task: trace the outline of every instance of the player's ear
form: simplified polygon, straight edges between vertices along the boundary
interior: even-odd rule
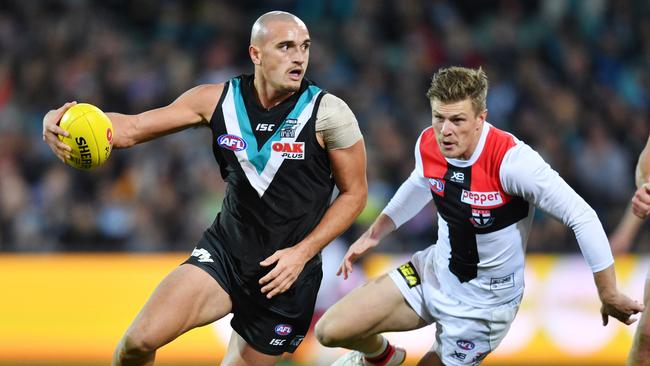
[[[260,50],[257,46],[251,45],[249,45],[249,49],[248,49],[250,57],[254,65],[260,65],[261,63],[261,54]]]
[[[487,118],[488,112],[488,111],[486,108],[484,111],[479,114],[479,119],[483,122],[485,122]]]

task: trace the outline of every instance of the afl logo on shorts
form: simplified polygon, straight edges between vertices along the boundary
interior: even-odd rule
[[[226,149],[233,151],[241,151],[246,149],[247,145],[246,141],[242,138],[238,136],[229,134],[224,134],[217,137],[217,142],[220,147]]]
[[[475,348],[475,344],[472,342],[468,340],[457,340],[456,342],[457,346],[466,351],[471,350]]]
[[[275,328],[275,333],[279,335],[280,336],[284,336],[289,335],[292,331],[292,326],[287,324],[277,324]]]
[[[441,193],[444,189],[444,183],[443,181],[439,179],[429,178],[428,180],[431,190],[432,190],[436,193]]]

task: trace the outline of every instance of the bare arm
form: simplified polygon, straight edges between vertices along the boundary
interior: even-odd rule
[[[335,181],[340,192],[319,223],[310,234],[294,246],[277,251],[260,263],[264,267],[277,262],[276,267],[260,280],[260,284],[264,286],[261,290],[270,298],[289,289],[302,270],[305,264],[323,248],[350,226],[365,206],[367,197],[366,158],[363,140],[359,140],[349,148],[332,150],[328,151]]]
[[[173,102],[167,106],[151,110],[135,115],[128,115],[116,113],[107,113],[113,124],[115,130],[113,143],[115,148],[124,148],[197,125],[208,123],[210,119],[223,90],[223,84],[207,84],[195,87],[185,92]]]
[[[650,215],[650,137],[649,137],[645,147],[639,157],[636,168],[636,175],[635,173],[637,190],[632,199],[632,208],[635,215],[643,219]]]
[[[187,91],[166,107],[151,110],[135,115],[128,115],[117,113],[107,113],[114,127],[113,148],[124,148],[190,127],[205,123],[209,121],[223,90],[223,84],[207,84],[195,87]],[[68,135],[58,124],[65,111],[77,103],[73,102],[64,105],[56,110],[52,110],[46,114],[43,120],[43,138],[57,156],[63,161],[69,154],[70,148],[58,139],[58,135]]]
[[[640,154],[639,159],[637,163],[636,170],[636,185],[638,189],[644,184],[650,182],[650,135],[645,147]]]
[[[349,148],[345,149],[330,150],[329,155],[336,184],[340,192],[333,204],[329,207],[321,221],[311,233],[296,246],[303,250],[308,259],[312,257],[349,227],[365,207],[368,189],[366,175],[366,159],[365,148],[363,140],[359,140]]]
[[[645,147],[640,155],[636,166],[635,179],[637,189],[624,215],[610,239],[611,246],[614,253],[620,253],[628,251],[631,245],[633,240],[642,224],[644,219],[650,214],[650,136]]]
[[[341,264],[337,272],[337,276],[342,274],[344,279],[347,279],[349,275],[353,270],[353,264],[357,259],[363,255],[369,250],[377,246],[381,240],[396,229],[395,223],[389,216],[384,213],[381,213],[369,228],[351,245],[343,259]]]
[[[628,252],[638,231],[644,221],[634,214],[631,203],[626,209],[623,217],[614,231],[609,238],[611,248],[613,253],[616,255]]]
[[[377,246],[382,239],[419,213],[426,204],[432,200],[431,192],[424,178],[420,174],[419,170],[417,166],[407,180],[403,183],[384,209],[368,230],[361,235],[349,248],[344,257],[336,275],[342,275],[345,280],[353,269],[353,263],[369,251]]]
[[[594,278],[598,291],[599,297],[602,303],[601,310],[603,325],[607,325],[609,315],[628,325],[633,323],[638,319],[630,317],[644,310],[644,306],[640,303],[631,299],[617,290],[616,283],[616,279],[614,265],[611,265],[604,270],[594,273]]]

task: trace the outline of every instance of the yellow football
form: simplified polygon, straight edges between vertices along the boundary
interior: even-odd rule
[[[88,170],[93,169],[103,164],[108,158],[112,149],[113,128],[110,119],[98,108],[93,105],[85,103],[79,103],[67,110],[61,119],[59,126],[70,133],[68,137],[59,135],[59,139],[71,147],[70,158],[66,160],[66,164],[81,170]]]

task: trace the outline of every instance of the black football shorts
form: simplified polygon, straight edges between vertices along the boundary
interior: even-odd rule
[[[268,300],[261,292],[261,287],[258,283],[260,276],[247,279],[240,275],[242,271],[227,250],[227,246],[210,231],[206,230],[190,257],[184,262],[200,267],[212,276],[230,296],[233,304],[231,326],[246,342],[259,352],[271,355],[280,355],[285,352],[293,353],[303,340],[310,326],[322,275],[320,264],[316,270],[304,271],[287,291]]]

